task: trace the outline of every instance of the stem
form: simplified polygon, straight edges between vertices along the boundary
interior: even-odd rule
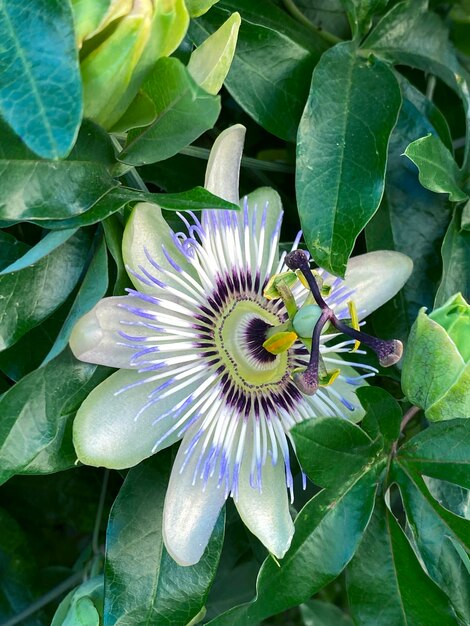
[[[286,173],[291,174],[295,172],[295,167],[286,163],[282,163],[274,161],[268,161],[251,157],[242,156],[241,162],[241,166],[251,169],[256,169],[274,172]],[[207,161],[209,158],[210,151],[209,149],[197,146],[189,146],[180,150],[178,154],[189,156]]]
[[[417,413],[421,410],[420,408],[416,406],[412,406],[404,415],[400,426],[400,433],[404,433],[403,432],[408,424]]]
[[[426,96],[432,103],[435,88],[436,84],[436,78],[434,75],[430,75],[427,82],[426,89]]]
[[[308,19],[299,9],[295,4],[293,0],[283,0],[283,3],[286,8],[294,18],[305,26],[310,30],[314,32],[328,43],[333,45],[338,43],[342,41],[340,38],[330,33],[319,28]]]
[[[3,626],[15,626],[18,624],[25,623],[26,619],[60,596],[74,587],[83,580],[83,570],[74,574],[68,578],[34,602],[20,613],[0,625]]]
[[[403,416],[400,426],[400,431],[399,436],[393,443],[391,449],[391,454],[389,460],[389,465],[390,467],[391,460],[395,455],[397,451],[398,443],[400,437],[403,433],[405,429],[408,424],[413,418],[421,409],[418,407],[413,405]]]
[[[101,491],[94,526],[92,538],[92,549],[94,554],[97,555],[101,553],[99,542],[99,535],[102,517],[108,482],[109,476],[109,471],[107,468],[104,473]]]

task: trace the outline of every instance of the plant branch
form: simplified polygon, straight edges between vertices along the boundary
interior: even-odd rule
[[[95,521],[92,538],[92,546],[93,554],[96,555],[100,554],[99,539],[99,535],[101,523],[105,500],[109,476],[109,471],[107,468],[104,473],[101,491]]]

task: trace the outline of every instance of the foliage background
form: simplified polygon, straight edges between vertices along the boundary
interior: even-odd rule
[[[129,132],[107,130],[82,116],[82,91],[71,6],[59,0],[5,0],[0,7],[0,149],[0,482],[0,624],[49,625],[60,601],[69,593],[53,619],[57,624],[186,624],[200,619],[213,625],[271,623],[321,626],[470,624],[469,544],[470,428],[464,418],[429,424],[422,413],[412,412],[400,386],[400,369],[384,370],[360,397],[368,412],[361,428],[335,419],[300,426],[295,434],[300,460],[311,479],[306,491],[296,490],[297,529],[293,547],[279,566],[243,526],[230,502],[201,564],[179,569],[163,549],[159,522],[173,449],[123,473],[76,466],[70,430],[74,414],[89,391],[111,371],[75,361],[66,345],[73,323],[105,295],[122,294],[128,283],[120,251],[123,225],[134,203],[147,197],[164,207],[170,224],[178,223],[174,209],[226,206],[201,190],[208,151],[219,132],[234,122],[247,126],[245,157],[242,163],[241,194],[265,184],[280,191],[285,209],[283,242],[290,243],[301,225],[315,261],[340,276],[350,253],[387,248],[408,254],[414,260],[414,272],[402,292],[368,321],[376,335],[406,340],[420,308],[440,306],[457,291],[469,298],[470,214],[470,165],[468,145],[470,7],[467,1],[305,0],[226,0],[186,3],[210,9],[192,21],[176,52],[159,60],[141,89],[156,111],[154,120]],[[220,95],[206,92],[185,69],[191,53],[235,11],[242,17],[235,56]],[[162,109],[165,99],[161,84],[170,85],[179,106]],[[106,99],[106,91],[95,90],[91,99]]]

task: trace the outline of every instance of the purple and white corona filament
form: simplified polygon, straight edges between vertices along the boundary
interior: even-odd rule
[[[309,341],[293,332],[292,313],[284,297],[268,299],[262,294],[271,277],[288,272],[284,254],[279,258],[278,247],[282,217],[279,196],[271,189],[260,189],[243,200],[240,212],[204,210],[200,220],[190,213],[180,215],[186,232],[172,233],[155,205],[137,205],[125,229],[123,252],[134,287],[126,296],[103,299],[75,326],[70,347],[79,359],[121,368],[92,392],[79,410],[74,427],[74,440],[78,457],[84,463],[115,468],[129,467],[182,438],[165,499],[163,529],[166,548],[180,564],[194,564],[201,557],[225,499],[231,495],[244,522],[277,557],[283,557],[294,535],[287,494],[293,495],[289,432],[294,424],[316,416],[340,416],[358,421],[363,415],[354,390],[375,372],[371,366],[353,364],[339,355],[349,352],[360,334],[343,322],[349,317],[348,303],[353,300],[361,318],[395,294],[411,272],[409,259],[396,253],[378,252],[351,260],[344,282],[319,271],[329,294],[321,301],[332,325],[318,329],[317,351],[326,370],[340,370],[330,385],[317,387],[311,395],[296,380],[299,371],[318,372],[318,361],[312,365]],[[238,173],[245,130],[238,126],[223,132],[214,146],[209,161],[205,187],[224,198],[238,202]],[[297,278],[287,289],[296,308],[309,304],[312,296]],[[353,338],[330,344],[343,331],[353,331]],[[266,349],[268,338],[282,338],[276,350]],[[286,334],[290,341],[281,343]]]

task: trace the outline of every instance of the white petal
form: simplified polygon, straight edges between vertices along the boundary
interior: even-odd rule
[[[381,306],[395,295],[403,286],[411,274],[413,267],[412,259],[401,253],[393,251],[376,251],[351,258],[348,263],[345,276],[345,286],[356,291],[352,297],[356,306],[360,319],[362,319]]]
[[[192,485],[195,468],[201,451],[202,437],[195,447],[189,461],[181,472],[182,466],[186,459],[186,451],[198,429],[197,423],[187,431],[184,437],[177,454],[172,470],[164,505],[163,520],[163,536],[165,545],[169,553],[178,564],[185,566],[193,565],[199,561],[208,543],[221,509],[225,501],[224,487],[217,488],[218,476],[217,469],[212,477],[208,479],[204,489],[204,483],[198,479]]]
[[[152,449],[156,443],[174,424],[174,418],[170,415],[154,424],[155,419],[171,410],[179,402],[190,395],[198,387],[197,382],[153,404],[136,419],[137,412],[148,402],[148,394],[161,382],[140,384],[117,395],[113,395],[125,386],[146,378],[148,374],[142,374],[129,370],[120,370],[112,375],[92,391],[81,406],[74,421],[73,434],[75,449],[79,460],[84,464],[119,469],[130,467],[135,465],[152,454]],[[162,442],[158,449],[163,449],[178,440],[178,430]]]
[[[357,397],[356,392],[358,388],[368,384],[366,380],[362,379],[358,379],[356,384],[351,384],[342,378],[338,377],[331,385],[320,389],[328,393],[330,398],[338,408],[337,416],[343,415],[349,420],[355,423],[359,422],[364,417],[365,412]],[[328,365],[328,369],[333,369],[338,366],[341,371],[341,376],[353,378],[360,376],[360,373],[352,367],[347,365],[332,365]],[[340,355],[330,353],[329,356],[337,359],[341,359]],[[340,396],[350,408],[347,408],[338,396]]]
[[[127,327],[119,323],[122,320],[135,321],[139,319],[118,305],[123,304],[137,306],[142,306],[142,301],[126,296],[104,298],[92,310],[81,318],[74,327],[70,339],[70,346],[76,358],[82,361],[118,368],[125,368],[130,369],[130,360],[135,352],[131,349],[117,344],[126,342],[119,336],[118,331],[125,331],[132,335],[150,335],[153,331],[140,327]]]
[[[179,290],[183,289],[181,285],[172,279],[172,275],[176,273],[175,269],[170,263],[164,253],[164,248],[180,269],[192,275],[194,274],[192,267],[186,258],[176,246],[173,240],[170,228],[163,217],[161,210],[157,205],[146,203],[139,203],[134,208],[124,230],[122,247],[124,260],[126,264],[132,271],[142,275],[142,271],[139,266],[143,267],[160,281]],[[155,286],[150,286],[139,280],[130,272],[130,277],[137,289],[145,293],[154,294]],[[146,249],[151,258],[166,272],[160,272],[150,263],[146,254]]]
[[[238,204],[239,198],[239,176],[240,166],[246,130],[244,126],[237,124],[223,131],[215,141],[211,150],[207,166],[204,186],[210,192],[228,201]]]
[[[265,546],[268,550],[278,558],[282,558],[290,546],[294,532],[294,525],[289,510],[284,463],[280,453],[276,465],[272,465],[269,455],[262,469],[262,489],[261,494],[256,486],[252,487],[250,482],[251,459],[253,443],[252,437],[247,435],[247,440],[240,472],[238,500],[234,500],[237,509],[244,523],[250,530]]]

